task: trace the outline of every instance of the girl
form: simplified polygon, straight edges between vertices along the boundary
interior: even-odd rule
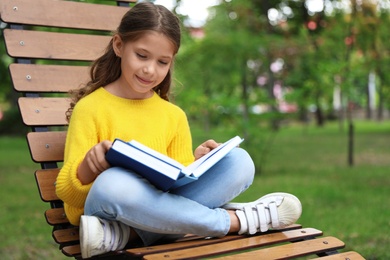
[[[301,202],[293,195],[285,193],[271,193],[251,203],[228,203],[251,185],[254,175],[254,165],[249,155],[242,148],[236,148],[209,170],[197,181],[165,193],[159,190],[134,172],[118,167],[110,167],[105,158],[105,154],[116,137],[128,141],[134,139],[186,165],[194,161],[219,145],[213,140],[209,140],[198,146],[192,155],[192,141],[189,127],[185,113],[178,107],[168,101],[174,58],[180,46],[180,21],[165,7],[148,3],[139,3],[126,13],[104,54],[93,63],[90,71],[91,81],[84,87],[74,92],[73,100],[66,116],[70,121],[66,143],[64,163],[57,179],[56,190],[59,198],[63,200],[67,217],[73,225],[80,225],[80,243],[83,258],[122,249],[129,243],[140,241],[146,246],[162,239],[175,239],[189,233],[204,236],[220,237],[233,232],[241,234],[252,234],[266,231],[270,228],[280,228],[293,223],[301,216]]]

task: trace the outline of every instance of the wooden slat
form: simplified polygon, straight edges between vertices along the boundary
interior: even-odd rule
[[[281,232],[266,234],[262,234],[241,239],[204,246],[173,251],[155,254],[147,255],[143,258],[148,259],[178,259],[195,258],[199,258],[225,253],[241,250],[249,249],[284,242],[307,238],[322,235],[322,231],[317,230],[312,228],[304,228],[306,229],[292,230]],[[259,259],[265,259],[263,258],[256,258]]]
[[[312,259],[315,260],[313,259],[321,260],[364,260],[365,258],[358,253],[353,251],[348,251],[350,252],[345,252],[337,254],[335,254],[323,257],[317,258]]]
[[[90,61],[94,60],[103,54],[104,50],[112,37],[110,36],[73,34],[35,31],[5,29],[3,32],[8,54],[12,57],[17,58],[57,59],[64,60],[69,60]]]
[[[79,244],[76,245],[66,246],[62,248],[62,251],[64,255],[71,257],[73,257],[81,255],[81,249]]]
[[[195,247],[206,245],[209,245],[217,243],[225,242],[238,239],[242,239],[246,238],[245,236],[233,235],[229,235],[221,238],[215,238],[207,239],[200,237],[199,238],[195,236],[195,238],[191,237],[183,238],[174,243],[157,245],[150,246],[144,247],[127,249],[127,253],[135,257],[140,257],[149,254],[154,254],[174,250],[178,250]],[[294,224],[279,231],[285,231],[294,230],[302,228],[301,224]],[[269,234],[275,232],[280,232],[278,231],[269,231],[268,235]]]
[[[99,4],[93,4],[65,1],[41,0],[34,0],[34,5],[40,8],[31,8],[31,0],[3,0],[0,2],[1,14],[1,18],[4,22],[21,24],[45,26],[82,29],[114,31],[119,24],[122,17],[130,8],[111,6]]]
[[[346,253],[335,254],[330,256],[318,258],[318,259],[322,259],[343,260],[363,260],[364,258],[359,254],[355,252],[344,252]],[[219,257],[218,259],[276,259],[278,258],[273,258],[269,255],[265,255],[265,257],[261,258],[261,256],[256,254],[249,257],[244,253],[244,255],[235,254],[231,256],[225,257]],[[62,249],[63,253],[68,256],[77,256],[81,254],[80,245],[70,245],[72,246],[67,246],[63,248]],[[165,260],[168,256],[169,252],[166,253],[168,254],[164,254],[164,258],[160,258]],[[127,252],[128,252],[133,249],[128,249]],[[314,252],[309,252],[310,255]],[[315,252],[318,252],[318,250],[315,250]],[[322,250],[324,249],[319,249]],[[330,249],[325,249],[328,250]]]
[[[72,89],[78,88],[82,83],[86,83],[89,79],[89,66],[71,66],[49,65],[23,64],[17,64],[15,63],[10,65],[9,69],[14,87],[14,90],[26,92],[56,92],[65,93]]]
[[[70,256],[76,256],[81,255],[81,251],[80,246],[79,244],[76,245],[66,246],[62,248],[62,251],[65,255]],[[164,251],[172,250],[172,248],[167,245],[162,245],[158,246],[157,244],[157,246],[153,246],[145,247],[152,251],[152,253],[156,253],[158,251],[154,251],[154,248],[158,248],[160,247],[159,252]],[[218,239],[221,241],[225,239],[224,241],[234,240],[235,239],[239,236],[233,235],[229,235],[224,238]],[[301,225],[297,224],[295,224],[288,227],[286,227],[286,230],[292,229],[296,229],[301,228]],[[197,236],[190,236],[187,238],[180,239],[180,241],[191,241],[191,239],[195,239],[193,237],[197,238],[195,237]],[[133,257],[135,256],[137,260],[138,259],[144,255],[146,254],[143,254],[136,253],[129,257]],[[135,249],[127,249],[126,252],[128,255],[129,251],[134,252],[131,250],[137,250],[137,248],[133,248]],[[174,245],[178,243],[183,243],[181,242],[175,242]],[[161,249],[161,246],[164,247],[164,249]],[[239,237],[243,238],[244,237],[240,236]],[[168,244],[171,245],[173,244]]]
[[[190,237],[187,239],[183,238],[174,243],[157,245],[150,246],[144,247],[127,249],[128,254],[134,257],[141,257],[148,254],[154,254],[174,250],[178,250],[195,247],[230,241],[238,239],[242,239],[246,238],[245,236],[235,235],[230,235],[220,238],[216,238],[206,239],[201,237],[194,239]],[[280,231],[286,231],[300,229],[302,226],[298,224],[294,224],[283,229]],[[276,231],[268,231],[271,233]],[[321,235],[318,232],[317,235]],[[263,236],[266,234],[262,234]]]
[[[27,134],[27,138],[30,150],[31,156],[35,162],[44,162],[63,161],[66,136],[65,130],[60,132],[32,132]]]
[[[79,228],[77,227],[73,227],[75,228],[63,229],[53,231],[53,237],[56,242],[60,244],[63,243],[74,242],[79,241]]]
[[[315,258],[315,259],[322,260],[365,260],[364,256],[363,258],[359,253],[353,252],[347,252],[319,258]],[[78,245],[76,245],[66,246],[62,248],[62,251],[66,256],[73,257],[81,255],[81,251],[79,243]],[[235,255],[235,258],[232,259],[243,259],[247,260],[252,258],[240,258],[239,255]],[[215,259],[227,259],[227,257],[218,257]],[[256,257],[252,259],[261,259]],[[268,259],[270,258],[266,258],[264,259]]]
[[[74,245],[66,246],[61,249],[64,255],[71,257],[76,257],[77,259],[81,258],[81,252],[80,245],[78,244],[76,245]],[[103,256],[98,256],[95,258],[93,259],[128,259],[128,258],[123,256],[124,251],[112,251],[108,253],[103,254],[105,255]]]
[[[50,209],[45,212],[45,216],[48,223],[48,224],[52,225],[56,225],[69,223],[69,220],[68,220],[64,211],[64,208],[53,208],[51,209]]]
[[[237,255],[233,255],[221,258],[225,260],[254,259],[286,259],[308,255],[326,252],[327,251],[336,250],[344,247],[345,245],[343,242],[336,238],[332,237],[326,237],[287,244],[276,247],[272,247],[264,249],[251,251],[251,252],[244,253]]]
[[[40,195],[42,200],[46,202],[56,201],[59,200],[58,196],[56,195],[55,186],[56,179],[60,169],[44,169],[40,170],[36,170],[35,175]]]
[[[166,252],[191,248],[195,248],[195,247],[215,244],[244,238],[243,236],[235,235],[231,235],[220,238],[213,238],[209,239],[201,238],[167,244],[149,246],[145,247],[133,248],[126,250],[128,254],[134,257],[141,257],[149,254],[153,254]]]
[[[80,246],[79,244],[76,245],[66,246],[62,248],[62,251],[64,255],[71,257],[78,257],[78,259],[81,255],[81,251]],[[128,258],[123,256],[124,251],[120,250],[118,251],[113,251],[106,253],[102,256],[98,256],[95,258],[93,259],[128,259]]]
[[[68,123],[66,120],[66,112],[69,107],[69,100],[65,98],[27,98],[21,97],[18,101],[19,106],[24,124],[31,126],[44,126],[67,125]]]

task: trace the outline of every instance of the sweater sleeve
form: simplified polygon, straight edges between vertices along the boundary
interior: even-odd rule
[[[80,106],[76,106],[72,114],[71,120],[68,129],[65,147],[64,162],[63,166],[57,178],[56,185],[56,192],[58,196],[65,204],[65,210],[69,221],[73,224],[78,224],[80,215],[83,213],[84,204],[88,193],[92,185],[92,184],[83,185],[77,177],[77,170],[79,165],[90,148],[99,142],[94,118],[89,113],[90,109],[84,109],[79,101]]]
[[[178,122],[176,132],[173,139],[168,148],[168,156],[172,157],[172,158],[186,166],[194,162],[194,157],[192,149],[192,139],[190,129],[187,118],[184,111],[180,110],[178,117]]]

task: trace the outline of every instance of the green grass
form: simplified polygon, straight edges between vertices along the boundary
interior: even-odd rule
[[[275,140],[266,164],[254,186],[260,191],[270,192],[276,190],[288,191],[295,194],[301,199],[303,206],[303,215],[299,222],[306,226],[315,227],[322,230],[325,235],[333,235],[343,240],[347,245],[347,250],[355,250],[362,253],[367,259],[390,259],[390,253],[385,249],[390,243],[390,206],[388,200],[390,181],[389,173],[390,159],[390,127],[388,123],[379,125],[356,123],[355,156],[355,165],[351,168],[347,163],[347,136],[346,131],[342,132],[336,127],[329,126],[324,129],[311,128],[305,133],[291,129],[282,130]],[[255,193],[255,188],[251,192]],[[256,197],[256,193],[251,196]]]
[[[61,254],[56,244],[51,236],[51,228],[47,224],[43,214],[49,206],[41,201],[39,195],[35,181],[34,174],[37,165],[31,161],[25,138],[5,137],[0,137],[0,203],[1,207],[0,214],[0,255],[3,260],[36,259],[69,259]]]
[[[325,236],[336,236],[345,242],[347,246],[343,251],[350,250],[359,251],[366,259],[390,259],[390,254],[386,247],[390,244],[390,205],[388,201],[390,181],[389,171],[390,161],[390,122],[355,122],[355,165],[351,168],[347,163],[347,136],[346,129],[340,130],[337,124],[329,124],[322,128],[312,126],[286,125],[278,133],[272,133],[262,128],[253,129],[242,145],[251,153],[258,170],[254,183],[251,188],[236,200],[241,201],[253,200],[266,193],[277,191],[291,192],[301,199],[303,206],[303,214],[299,223],[306,227],[314,227],[323,231]],[[37,166],[31,161],[24,138],[0,137],[0,254],[3,259],[70,259],[61,255],[51,236],[51,228],[46,224],[43,213],[48,206],[40,200],[33,174]],[[198,143],[206,138],[214,138],[219,141],[224,141],[232,135],[233,130],[215,129],[207,135],[194,127],[194,143]]]

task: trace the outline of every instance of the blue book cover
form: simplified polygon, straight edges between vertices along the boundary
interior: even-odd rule
[[[235,147],[236,147],[244,140],[237,136],[222,144],[194,162],[186,167],[173,159],[154,150],[134,140],[127,142],[117,139],[114,142],[112,146],[106,154],[106,159],[110,164],[112,166],[117,166],[129,169],[141,175],[158,188],[165,191],[182,186],[197,180],[200,176],[220,160]]]

